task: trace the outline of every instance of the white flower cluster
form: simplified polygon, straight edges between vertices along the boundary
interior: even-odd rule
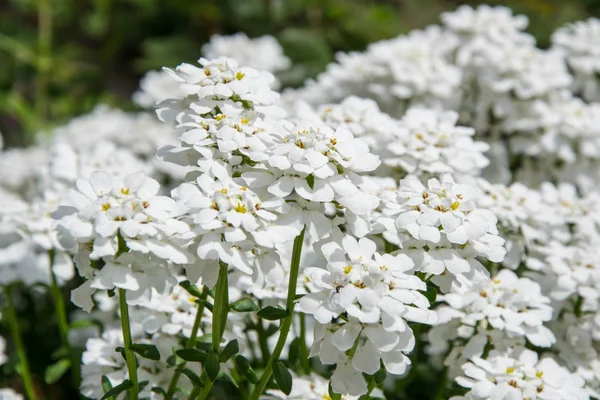
[[[323,364],[338,364],[331,382],[334,391],[358,396],[366,392],[367,384],[361,377],[361,373],[374,374],[380,369],[380,360],[388,372],[395,375],[403,375],[411,361],[404,354],[411,351],[415,343],[415,337],[407,322],[430,324],[436,321],[436,314],[428,310],[429,300],[418,290],[426,290],[426,284],[415,275],[407,274],[414,266],[412,260],[404,254],[394,256],[377,254],[375,243],[367,238],[357,240],[351,236],[345,236],[342,240],[342,245],[332,241],[323,245],[322,251],[327,261],[327,269],[308,267],[305,271],[310,292],[300,299],[298,310],[314,316],[319,323],[311,353],[319,356]]]
[[[465,377],[457,377],[457,383],[471,390],[463,397],[453,397],[452,400],[509,399],[589,399],[588,395],[583,387],[584,383],[582,378],[571,373],[551,358],[544,358],[540,360],[535,352],[522,348],[517,348],[506,353],[492,351],[486,360],[477,357],[463,366]]]

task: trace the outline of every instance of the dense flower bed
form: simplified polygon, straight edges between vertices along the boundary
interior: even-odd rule
[[[53,383],[68,371],[84,397],[95,399],[206,399],[218,389],[240,399],[400,399],[398,389],[420,365],[436,371],[436,399],[600,399],[600,250],[600,78],[600,21],[593,19],[563,27],[552,36],[552,48],[542,51],[525,31],[527,20],[506,8],[464,7],[441,16],[441,24],[372,45],[363,53],[339,54],[335,63],[304,87],[279,93],[276,73],[291,64],[273,38],[214,37],[200,61],[150,73],[143,79],[134,100],[148,111],[133,114],[100,106],[91,114],[75,119],[32,148],[0,152],[0,278],[8,304],[7,312],[27,397],[40,398],[32,382],[14,311],[13,287],[45,282],[53,292],[63,347],[55,363],[47,368],[46,380]],[[80,283],[69,299],[86,313],[65,314],[59,287],[73,280]],[[98,321],[103,329],[75,330],[78,321]],[[21,398],[9,389],[3,389],[0,398]],[[80,361],[75,348],[83,341],[86,346]]]

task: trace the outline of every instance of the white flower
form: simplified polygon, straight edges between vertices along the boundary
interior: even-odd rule
[[[445,175],[441,182],[435,178],[428,180],[428,187],[424,186],[418,178],[410,177],[401,181],[397,194],[397,200],[386,202],[383,210],[384,214],[395,219],[395,227],[383,219],[382,223],[389,230],[388,235],[397,235],[397,242],[406,248],[405,252],[414,259],[417,270],[434,275],[433,282],[442,286],[443,291],[448,291],[449,285],[454,282],[460,285],[472,283],[479,279],[484,279],[490,274],[475,257],[480,256],[495,262],[501,262],[506,252],[504,248],[504,239],[498,236],[496,225],[497,219],[490,211],[476,207],[477,192],[474,186],[463,184],[456,184],[450,175]]]
[[[473,142],[474,129],[465,127],[455,126],[458,116],[455,112],[436,113],[435,111],[423,109],[410,109],[401,121],[398,130],[394,131],[386,144],[391,154],[382,159],[385,164],[394,167],[399,167],[408,173],[420,176],[428,174],[433,175],[445,173],[451,173],[456,175],[477,175],[488,165],[489,160],[482,154],[490,148],[485,142]]]
[[[81,393],[89,398],[98,399],[104,395],[104,391],[101,378],[106,375],[113,388],[128,378],[127,368],[124,357],[114,348],[123,346],[123,339],[121,329],[110,328],[106,330],[101,337],[89,339],[86,344],[86,349],[82,356],[82,374]],[[136,343],[157,345],[161,358],[159,362],[140,357],[137,358],[139,364],[138,371],[139,382],[148,381],[147,385],[140,392],[140,397],[155,400],[160,400],[163,396],[152,391],[153,387],[167,387],[171,378],[172,372],[168,367],[166,360],[172,353],[172,348],[177,346],[177,342],[174,337],[156,335],[152,338],[147,339],[142,336],[138,326],[134,326],[133,335]],[[192,387],[188,380],[180,379],[179,385],[187,389]],[[122,400],[125,396],[124,392],[118,398]],[[196,368],[193,364],[188,368]]]
[[[405,353],[412,351],[415,339],[407,321],[430,324],[436,321],[437,315],[428,310],[429,302],[418,290],[426,290],[426,284],[416,276],[405,273],[413,268],[413,264],[409,257],[401,254],[395,256],[376,253],[375,243],[367,238],[357,240],[351,236],[344,236],[341,246],[335,241],[323,245],[322,251],[327,261],[327,269],[315,268],[306,268],[304,272],[307,278],[309,292],[300,299],[297,309],[302,312],[313,315],[321,328],[317,331],[310,356],[318,355],[324,364],[338,364],[332,380],[333,390],[342,394],[359,395],[366,393],[366,384],[359,378],[361,372],[374,375],[379,369],[381,359],[389,373],[402,375],[410,362]],[[332,324],[330,323],[343,313],[346,317]]]
[[[273,72],[286,69],[290,66],[291,62],[285,55],[281,46],[273,36],[267,35],[256,38],[250,38],[245,34],[240,32],[230,36],[213,35],[207,44],[203,45],[202,50],[204,57],[211,59],[215,59],[221,57],[227,57],[236,60],[238,64],[266,71]]]
[[[486,359],[476,357],[463,366],[465,377],[455,378],[458,384],[470,390],[465,397],[456,397],[452,399],[467,399],[471,400],[488,399],[549,399],[568,399],[579,400],[590,399],[584,387],[584,382],[582,378],[569,372],[566,368],[562,367],[552,358],[543,358],[539,360],[537,354],[533,351],[521,348],[516,349],[503,353],[492,351]]]
[[[359,139],[355,139],[350,131],[344,128],[333,130],[326,126],[318,127],[299,125],[290,125],[278,136],[269,152],[270,157],[265,163],[269,169],[261,174],[257,172],[255,175],[243,174],[244,178],[252,178],[256,180],[253,186],[267,186],[270,193],[283,198],[295,191],[298,195],[307,200],[327,203],[335,201],[357,215],[365,214],[376,207],[379,201],[376,197],[359,189],[364,180],[356,173],[372,171],[379,165],[378,157],[370,153],[367,144]]]
[[[281,198],[262,191],[255,191],[243,185],[239,178],[233,179],[224,174],[219,181],[206,174],[197,177],[196,184],[184,183],[173,191],[173,196],[179,204],[180,211],[189,222],[198,238],[197,253],[201,260],[220,260],[233,266],[248,274],[254,274],[259,286],[266,282],[260,280],[267,279],[269,284],[281,283],[277,280],[283,277],[283,272],[272,276],[263,268],[281,270],[281,265],[274,245],[290,242],[300,233],[302,226],[298,213]],[[269,281],[268,276],[273,277],[276,281]]]
[[[160,186],[157,182],[141,173],[128,175],[122,179],[113,177],[102,171],[96,171],[90,175],[90,181],[77,180],[77,190],[71,190],[65,197],[69,205],[59,207],[55,214],[59,222],[59,239],[65,248],[71,248],[75,243],[79,244],[80,249],[91,244],[93,252],[88,256],[95,260],[104,257],[117,255],[118,245],[117,234],[122,237],[129,249],[146,254],[150,253],[157,257],[176,263],[185,264],[191,261],[189,255],[175,240],[175,236],[189,232],[188,225],[172,218],[175,202],[170,198],[157,195]]]
[[[543,325],[552,319],[553,310],[550,304],[550,299],[542,294],[540,285],[528,278],[519,278],[513,271],[503,269],[490,281],[486,281],[466,290],[454,287],[450,293],[438,297],[438,300],[448,304],[436,309],[440,319],[440,324],[430,331],[431,340],[441,339],[446,342],[451,336],[447,331],[457,330],[454,335],[468,340],[465,352],[467,357],[481,356],[488,341],[493,337],[495,348],[499,347],[497,342],[504,340],[501,336],[495,335],[490,331],[495,330],[501,331],[510,338],[525,337],[531,343],[538,347],[549,347],[555,343],[556,339],[552,331]],[[433,343],[433,347],[444,348],[443,344]],[[445,337],[437,334],[436,330],[445,332]],[[457,318],[461,324],[454,323]]]
[[[595,101],[600,100],[600,84],[597,75],[600,70],[600,20],[596,18],[589,18],[588,20],[575,22],[557,30],[552,36],[552,40],[553,46],[561,51],[564,55],[570,68],[574,71],[575,79],[573,90],[582,92],[584,97],[589,101]]]

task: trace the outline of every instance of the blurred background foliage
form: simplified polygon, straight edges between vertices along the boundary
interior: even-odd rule
[[[423,0],[0,0],[0,131],[4,136],[6,146],[22,146],[32,142],[35,136],[75,116],[89,111],[99,102],[132,110],[131,97],[141,76],[148,70],[195,61],[200,55],[201,46],[214,34],[230,34],[242,31],[253,37],[270,34],[279,40],[294,66],[279,77],[285,86],[296,86],[323,70],[337,51],[363,50],[369,43],[395,36],[439,21],[439,14],[463,4],[478,5],[481,1]],[[506,5],[530,17],[530,32],[536,36],[541,47],[548,46],[550,33],[564,23],[600,14],[600,0],[519,0],[497,1],[491,0],[484,3]]]

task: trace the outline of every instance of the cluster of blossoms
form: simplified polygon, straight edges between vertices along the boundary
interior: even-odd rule
[[[68,281],[72,302],[104,326],[64,339],[65,361],[77,379],[76,343],[85,343],[78,385],[86,398],[207,399],[212,387],[250,399],[398,398],[428,368],[450,379],[440,379],[437,397],[467,400],[600,398],[600,190],[600,133],[598,20],[592,19],[557,30],[549,50],[540,50],[526,30],[528,20],[503,7],[463,7],[441,16],[441,25],[370,45],[364,53],[339,54],[327,70],[301,88],[279,92],[275,74],[291,65],[274,37],[214,36],[197,62],[147,73],[133,101],[154,112],[127,113],[102,106],[60,128],[31,148],[2,150],[0,159],[0,278],[9,300],[16,282],[47,284],[55,295]],[[0,363],[6,363],[4,339],[0,337]],[[2,389],[0,398],[19,399],[18,394]],[[34,397],[23,368],[28,397]]]

